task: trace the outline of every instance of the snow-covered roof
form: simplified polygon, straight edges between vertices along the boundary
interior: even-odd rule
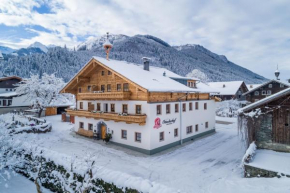
[[[178,77],[182,78],[182,76],[176,74],[166,69],[157,67],[150,66],[149,71],[143,70],[143,65],[139,65],[131,63],[125,61],[109,60],[109,61],[104,58],[98,57],[92,57],[111,69],[119,73],[135,83],[151,92],[213,92],[214,89],[209,88],[211,87],[204,88],[206,87],[200,88],[191,88],[176,81],[169,77]],[[164,71],[166,72],[166,76],[162,76]]]
[[[210,82],[208,83],[210,87],[214,88],[216,90],[221,94],[219,95],[235,95],[243,83],[243,81],[230,81],[228,82]]]
[[[242,95],[246,95],[264,86],[272,82],[276,82],[284,85],[289,87],[290,85],[288,82],[284,81],[277,80],[273,79],[274,80],[269,80],[269,81],[259,85],[260,86],[255,86],[257,87],[253,88],[247,92]]]
[[[58,97],[60,98],[53,99],[49,105],[45,107],[63,107],[72,106],[75,104],[71,103],[73,102],[64,97]]]
[[[255,89],[263,84],[248,84],[246,85],[249,91],[253,89]]]
[[[15,92],[7,92],[6,93],[2,93],[1,92],[0,97],[11,97],[19,95]]]
[[[23,79],[17,76],[8,76],[6,77],[0,77],[0,81],[2,81],[12,79],[17,79],[21,81]]]
[[[290,88],[286,88],[288,89],[285,89],[279,92],[269,96],[265,98],[253,103],[238,110],[239,113],[245,112],[260,106],[266,104],[286,95],[290,95]]]

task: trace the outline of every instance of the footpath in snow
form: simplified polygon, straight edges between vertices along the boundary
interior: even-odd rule
[[[290,191],[289,179],[283,179],[273,178],[269,179],[261,178],[243,178],[243,170],[241,167],[241,160],[245,152],[245,147],[238,135],[237,127],[235,118],[219,119],[232,123],[230,124],[216,124],[216,133],[207,137],[191,142],[152,156],[149,156],[110,144],[106,145],[102,142],[76,135],[72,130],[73,125],[69,123],[61,122],[61,116],[52,116],[45,118],[51,122],[53,128],[51,132],[44,134],[32,135],[20,134],[17,136],[28,143],[32,143],[40,147],[49,151],[56,160],[56,155],[74,156],[80,159],[84,157],[88,154],[93,154],[98,155],[96,161],[98,168],[98,177],[121,186],[137,187],[144,190],[151,190],[151,192],[197,192],[201,193],[205,192],[224,193],[246,193],[250,192],[261,193],[285,193]],[[156,189],[149,188],[154,185]]]

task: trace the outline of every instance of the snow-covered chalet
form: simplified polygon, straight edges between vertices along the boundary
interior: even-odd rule
[[[61,91],[61,93],[71,93],[75,95],[77,100],[77,104],[76,108],[67,110],[68,114],[73,117],[72,120],[75,124],[75,131],[79,134],[89,137],[98,136],[104,139],[109,132],[112,136],[111,142],[127,148],[147,154],[153,154],[169,148],[183,143],[215,132],[215,101],[210,98],[211,88],[201,83],[197,83],[195,79],[187,78],[178,75],[164,68],[154,67],[149,65],[149,60],[145,58],[144,65],[140,65],[129,63],[124,61],[110,60],[99,57],[93,57],[68,83]],[[185,80],[191,83],[185,85],[175,80]]]

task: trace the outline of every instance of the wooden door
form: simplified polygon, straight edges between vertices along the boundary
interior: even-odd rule
[[[103,125],[101,127],[101,135],[102,139],[105,139],[106,135],[106,127],[107,126]]]

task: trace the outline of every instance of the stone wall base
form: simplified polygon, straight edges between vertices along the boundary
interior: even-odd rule
[[[279,177],[285,176],[289,178],[290,178],[290,175],[286,175],[282,173],[274,172],[272,171],[259,168],[247,165],[244,165],[244,177],[248,178],[257,177],[271,178],[276,177],[281,178]]]

